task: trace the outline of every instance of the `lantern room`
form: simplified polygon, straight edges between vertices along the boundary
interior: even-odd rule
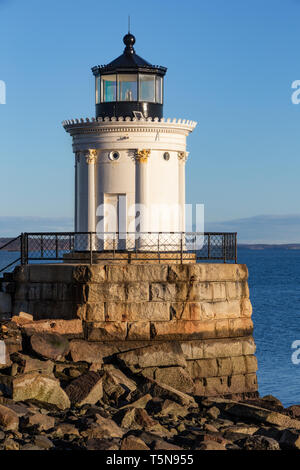
[[[125,47],[123,54],[107,65],[97,66],[92,69],[95,78],[96,110],[96,117],[115,117],[124,116],[142,118],[154,117],[163,118],[163,104],[164,76],[167,70],[165,67],[152,65],[136,54],[134,49],[135,37],[129,33],[124,36],[123,40]]]

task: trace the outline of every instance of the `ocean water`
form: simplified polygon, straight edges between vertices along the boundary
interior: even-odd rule
[[[281,400],[285,406],[300,404],[300,365],[293,364],[292,355],[295,350],[291,347],[293,342],[300,339],[300,250],[273,249],[263,250],[255,250],[239,248],[238,255],[238,262],[247,264],[249,272],[249,278],[250,296],[253,308],[254,336],[257,348],[256,354],[258,361],[258,377],[259,391],[261,395],[272,394]],[[0,252],[0,268],[18,257],[17,253]]]
[[[281,400],[285,406],[300,404],[300,365],[293,364],[292,355],[295,350],[291,347],[293,342],[300,339],[300,250],[274,249],[260,250],[240,249],[238,253],[238,262],[247,264],[249,272],[250,297],[253,308],[254,336],[257,348],[256,354],[258,361],[258,377],[259,391],[261,395],[272,394]]]

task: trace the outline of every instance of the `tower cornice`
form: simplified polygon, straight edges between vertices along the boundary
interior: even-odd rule
[[[169,119],[159,118],[140,119],[125,117],[120,117],[118,118],[99,118],[96,120],[95,118],[77,119],[63,121],[62,125],[70,135],[83,134],[114,133],[113,132],[121,133],[140,132],[167,133],[177,133],[187,135],[193,131],[197,124],[195,121],[190,121],[178,119]]]

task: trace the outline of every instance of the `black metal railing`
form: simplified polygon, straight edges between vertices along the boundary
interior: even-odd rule
[[[165,262],[175,259],[183,264],[186,260],[205,261],[220,261],[237,263],[237,234],[216,232],[206,233],[190,232],[112,232],[103,234],[88,232],[61,232],[59,233],[24,233],[0,247],[0,251],[11,250],[16,254],[16,258],[4,267],[0,265],[0,273],[8,269],[17,263],[24,265],[34,262],[52,262],[56,261],[79,262],[88,262],[92,264],[96,262],[97,255],[101,256],[101,261],[118,260],[123,260],[128,256],[132,261],[136,257],[140,261],[149,261],[153,259]]]
[[[14,239],[10,239],[2,245],[0,247],[0,253],[4,255],[0,259],[0,273],[7,271],[13,268],[13,266],[19,263],[22,263],[22,251],[23,253],[22,243],[23,237],[20,235]]]

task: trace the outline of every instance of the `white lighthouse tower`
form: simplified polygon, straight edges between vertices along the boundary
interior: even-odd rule
[[[120,237],[118,248],[129,248],[130,233],[137,231],[141,233],[151,232],[153,238],[159,232],[175,233],[185,232],[185,165],[187,158],[186,139],[196,126],[195,122],[178,119],[164,119],[163,113],[164,79],[167,68],[150,64],[136,54],[134,49],[135,37],[129,33],[123,38],[125,46],[123,54],[107,65],[97,66],[92,69],[96,84],[96,117],[91,119],[77,119],[63,122],[63,126],[72,137],[75,156],[75,232],[127,233],[126,241]]]

